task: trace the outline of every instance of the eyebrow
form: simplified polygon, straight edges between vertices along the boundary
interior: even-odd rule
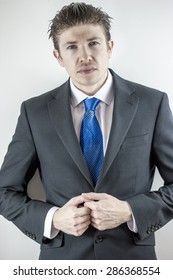
[[[98,37],[93,37],[87,40],[88,41],[100,40],[102,38]]]
[[[100,40],[102,38],[98,37],[94,37],[87,39],[87,43],[88,42],[96,40]],[[68,45],[77,44],[77,41],[69,41],[64,44],[64,45]]]
[[[75,44],[78,42],[76,41],[69,41],[67,42],[63,45],[68,45]]]

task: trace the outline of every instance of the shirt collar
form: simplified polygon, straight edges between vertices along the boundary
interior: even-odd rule
[[[97,97],[95,98],[97,98],[108,105],[110,105],[111,102],[113,98],[113,93],[112,89],[113,79],[111,74],[109,70],[108,72],[108,76],[106,81],[104,84],[94,96],[90,97],[75,87],[70,77],[71,98],[71,102],[73,107],[75,107],[79,105],[79,103],[80,103],[87,98]]]

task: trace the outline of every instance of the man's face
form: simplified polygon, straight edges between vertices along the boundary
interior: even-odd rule
[[[56,49],[54,52],[54,55],[57,59],[62,67],[64,67],[68,73],[76,87],[84,92],[89,95],[93,95],[104,83],[107,77],[107,72],[109,59],[111,55],[113,47],[113,42],[111,41],[107,42],[106,39],[103,28],[99,25],[86,24],[88,25],[81,25],[72,27],[66,30],[60,35],[58,36],[59,46],[59,53]]]

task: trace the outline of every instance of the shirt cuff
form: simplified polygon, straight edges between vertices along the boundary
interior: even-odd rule
[[[132,232],[137,233],[138,231],[135,219],[133,213],[132,214],[132,220],[127,222],[128,227]]]
[[[57,209],[59,209],[59,208],[55,206],[51,208],[48,212],[45,219],[44,226],[44,231],[43,233],[44,237],[48,238],[49,239],[53,239],[59,232],[60,231],[54,228],[52,223],[53,217],[54,214]]]

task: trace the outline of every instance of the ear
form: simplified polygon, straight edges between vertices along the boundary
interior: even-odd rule
[[[59,52],[55,49],[54,48],[53,53],[54,57],[56,58],[60,65],[60,66],[64,67],[63,60]]]
[[[114,45],[114,41],[112,40],[111,39],[108,43],[108,51],[109,59],[111,57]]]

